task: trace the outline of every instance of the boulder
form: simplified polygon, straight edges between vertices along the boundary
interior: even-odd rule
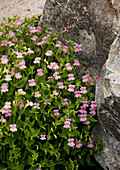
[[[69,31],[65,33],[62,37],[63,40],[66,41],[70,39],[78,44],[82,44],[84,51],[81,56],[77,56],[82,63],[83,67],[82,70],[82,74],[90,73],[91,75],[95,75],[99,74],[105,62],[108,57],[110,46],[114,40],[120,28],[120,16],[119,9],[120,7],[119,0],[106,0],[108,1],[102,0],[97,1],[95,0],[46,0],[45,6],[44,7],[43,14],[40,21],[43,26],[45,24],[50,25],[50,30],[54,31],[55,32],[64,30],[66,26],[67,27]]]
[[[105,170],[120,170],[120,41],[118,36],[117,36],[111,47],[109,55],[109,57],[104,65],[98,82],[96,86],[96,93],[97,111],[98,119],[100,123],[99,125],[94,128],[93,133],[94,140],[95,140],[99,137],[101,138],[105,149],[101,151],[95,155],[96,160],[102,165]]]

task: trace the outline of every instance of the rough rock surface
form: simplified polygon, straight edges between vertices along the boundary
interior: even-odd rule
[[[84,71],[82,68],[82,73],[90,73],[93,75],[99,74],[108,56],[110,46],[115,38],[120,28],[120,17],[119,8],[120,4],[119,0],[98,0],[46,0],[45,6],[43,12],[43,16],[41,19],[42,24],[46,24],[50,25],[52,30],[57,31],[64,30],[65,27],[70,28],[69,33],[68,31],[67,38],[68,39],[70,39],[79,44],[83,45],[84,52],[82,56],[78,56],[82,63],[85,69]],[[64,40],[66,36],[66,35],[65,35]]]
[[[105,147],[106,148],[102,151],[101,151],[95,155],[97,161],[107,170],[120,170],[120,43],[117,35],[117,37],[113,43],[110,50],[109,57],[104,66],[101,73],[100,78],[96,86],[96,92],[97,112],[99,121],[101,125],[95,127],[93,134],[96,138],[97,137],[99,136],[102,140]]]
[[[18,14],[16,15],[21,15],[22,19],[24,17],[32,17],[33,15],[40,14],[38,15],[42,14],[45,2],[45,0],[0,0],[0,19],[2,19],[4,17],[13,17],[11,16]]]

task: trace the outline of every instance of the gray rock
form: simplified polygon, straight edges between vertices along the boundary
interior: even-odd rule
[[[100,138],[102,139],[102,143],[104,146],[104,150],[101,151],[94,155],[95,158],[100,165],[106,170],[120,170],[120,142],[113,136],[111,134],[103,125],[99,124],[98,125],[94,127],[93,132],[92,132],[94,137],[94,141],[97,142],[97,139]]]
[[[99,136],[102,140],[103,144],[106,148],[102,151],[101,151],[95,155],[96,160],[105,168],[103,169],[116,170],[120,170],[120,45],[118,40],[118,36],[117,36],[111,47],[109,55],[109,57],[106,62],[103,68],[98,82],[96,86],[96,95],[97,109],[98,119],[100,123],[100,125],[96,126],[93,131],[93,135],[95,139]]]
[[[50,30],[55,31],[53,32],[64,30],[65,26],[66,27],[70,30],[61,38],[65,41],[69,39],[79,44],[82,44],[83,46],[84,51],[82,55],[78,56],[77,56],[84,66],[82,70],[82,74],[91,73],[89,74],[94,75],[99,74],[108,56],[110,46],[114,40],[120,28],[120,25],[119,0],[113,0],[115,1],[107,0],[109,1],[99,0],[100,1],[94,0],[46,0],[46,3],[43,11],[43,15],[40,21],[42,25],[46,24],[50,25]]]

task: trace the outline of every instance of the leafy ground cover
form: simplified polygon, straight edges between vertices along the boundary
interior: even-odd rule
[[[3,168],[19,170],[28,170],[49,169],[76,170],[87,165],[90,166],[94,166],[93,158],[93,154],[102,149],[101,143],[98,139],[98,144],[94,144],[91,138],[91,129],[97,121],[96,118],[96,104],[94,95],[95,85],[98,79],[98,76],[92,79],[88,74],[80,78],[79,79],[76,73],[79,66],[80,69],[80,63],[76,58],[76,53],[82,54],[83,49],[81,45],[76,45],[70,41],[68,46],[63,45],[64,42],[58,40],[60,33],[54,34],[48,31],[46,26],[43,30],[38,24],[36,27],[36,17],[21,19],[15,15],[13,18],[4,19],[4,21],[0,23],[0,113],[0,163],[1,169]],[[65,28],[62,33],[63,34],[69,31]]]

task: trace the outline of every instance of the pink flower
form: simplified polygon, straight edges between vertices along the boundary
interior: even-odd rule
[[[80,51],[78,46],[74,46],[74,48],[75,52],[79,52]]]
[[[32,51],[29,47],[28,49],[29,55],[34,53],[34,51]]]
[[[40,52],[42,50],[39,48],[37,48],[37,52]]]
[[[53,69],[53,63],[51,61],[50,65],[47,65],[47,68],[52,69]]]
[[[95,77],[96,83],[98,81],[99,77],[98,75],[96,76]]]
[[[75,74],[68,74],[68,78],[69,76],[68,81],[75,80],[74,75]]]
[[[60,47],[61,46],[61,42],[59,40],[55,46],[58,47]]]
[[[83,102],[83,106],[88,107],[89,105],[88,106],[88,101],[83,101],[82,104]]]
[[[37,25],[36,32],[41,32],[41,28],[42,27],[38,26]]]
[[[71,122],[72,120],[68,118],[67,117],[66,122]]]
[[[80,148],[84,145],[81,144],[81,140],[77,141],[79,142],[74,142],[76,143],[76,147],[79,148]]]
[[[5,104],[4,108],[6,109],[11,108],[10,104],[11,106],[11,102],[5,102]]]
[[[23,60],[19,63],[20,69],[22,69],[26,68],[25,64],[25,60]]]
[[[68,105],[69,103],[68,104],[68,99],[66,97],[62,103],[63,104]]]
[[[53,77],[54,76],[50,76],[49,78],[48,76],[48,81],[50,81]]]
[[[56,92],[58,91],[53,91],[53,95],[54,93],[57,97],[59,93]]]
[[[87,113],[86,108],[85,106],[81,106],[81,109],[78,111],[81,113]]]
[[[80,89],[81,91],[79,92],[84,94],[87,93],[86,87],[81,87]]]
[[[35,80],[33,79],[29,80],[28,79],[29,85],[30,86],[36,86]]]
[[[5,113],[10,113],[12,111],[8,108],[5,108],[5,105],[1,110],[3,115]]]
[[[83,50],[81,45],[77,46],[74,47],[75,52],[83,51]]]
[[[5,120],[3,116],[0,120],[2,123],[6,123],[6,118]]]
[[[22,45],[26,45],[25,41],[24,43],[23,41]]]
[[[44,103],[42,104],[47,104],[47,100],[48,99],[44,100]]]
[[[22,75],[21,76],[19,72],[17,73],[15,73],[16,80],[17,79],[21,79]]]
[[[84,121],[82,122],[87,121],[87,117],[86,119],[87,115],[85,114],[80,114],[82,115],[77,115],[80,117],[80,121]]]
[[[70,92],[74,92],[75,85],[68,85],[69,89],[67,90]]]
[[[36,57],[34,61],[32,62],[34,63],[37,64],[35,63],[40,63],[41,58],[40,57]]]
[[[41,93],[40,95],[38,90],[36,93],[35,91],[35,97],[39,98],[41,95]]]
[[[42,38],[43,42],[49,41],[48,40],[48,36],[47,38],[46,36]]]
[[[15,37],[11,40],[14,42],[18,42],[18,38]]]
[[[88,76],[89,75],[86,75],[82,77],[83,81],[82,79],[83,82],[88,82],[89,81]]]
[[[72,147],[75,145],[73,137],[72,139],[68,139],[68,144],[71,148]]]
[[[39,47],[41,45],[42,47],[43,41],[36,43]]]
[[[0,37],[3,33],[3,31],[2,33],[0,29]]]
[[[4,73],[6,73],[10,72],[8,69],[7,70],[5,66],[4,69]]]
[[[9,125],[10,127],[10,131],[14,132],[17,131],[16,124],[11,125],[13,124]]]
[[[36,36],[31,37],[33,38],[29,38],[35,42],[38,37]]]
[[[10,75],[14,76],[15,74],[15,70],[12,70],[11,72],[12,74]]]
[[[68,63],[66,64],[67,70],[72,70],[72,66],[71,68],[70,63]]]
[[[70,128],[70,125],[71,123],[67,121],[65,121],[64,124],[64,126],[62,127],[66,128]]]
[[[91,148],[95,145],[93,145],[93,141],[92,141],[88,142],[88,143],[87,147]]]
[[[58,116],[60,114],[59,111],[60,110],[53,110],[54,112],[54,116]]]
[[[9,81],[12,80],[11,75],[5,75],[5,81]]]
[[[68,47],[67,46],[63,46],[63,49],[62,50],[66,53],[68,49]]]
[[[53,75],[55,78],[55,80],[57,80],[61,78],[61,76],[57,75],[60,73],[56,71]]]
[[[91,101],[91,105],[89,106],[93,107],[97,107],[97,105],[95,101]]]
[[[63,82],[59,82],[58,84],[59,88],[58,86],[59,89],[63,89],[65,86],[64,87]]]
[[[9,117],[13,115],[9,112],[5,114],[5,117]]]
[[[3,83],[1,87],[3,89],[0,91],[4,92],[8,92],[7,84],[5,83]]]
[[[30,33],[34,33],[37,32],[36,27],[34,27],[30,26]]]
[[[79,90],[74,92],[76,98],[77,97],[81,97],[80,92]]]
[[[17,58],[23,58],[22,53],[18,52],[16,52]]]
[[[3,40],[1,46],[7,46],[7,41]]]
[[[18,93],[21,95],[25,95],[27,93],[22,90],[24,89],[18,89]]]
[[[50,51],[48,51],[44,54],[47,56],[52,56],[53,52],[49,50]]]
[[[96,108],[92,107],[91,109],[90,107],[90,114],[96,114]]]
[[[59,68],[59,67],[56,62],[51,63],[53,62],[50,63],[50,64],[54,70],[60,69]]]
[[[43,70],[44,69],[38,69],[37,71],[38,73],[36,74],[40,76],[44,75]]]
[[[27,106],[33,106],[33,102],[29,102],[27,99]]]
[[[14,37],[15,35],[15,33],[11,31],[10,30],[9,35],[10,37]]]
[[[82,123],[85,124],[87,125],[91,123],[88,118],[85,122]]]
[[[96,85],[95,84],[90,76],[89,81],[90,85],[92,86]]]
[[[7,64],[8,60],[6,55],[2,55],[1,62],[2,60],[2,64]]]
[[[45,134],[43,135],[39,135],[42,137],[39,139],[43,140],[46,140],[46,135]]]
[[[24,107],[24,103],[23,105],[20,101],[18,104],[19,108],[23,108]]]
[[[68,32],[69,32],[69,30],[66,26],[65,28],[65,31]]]
[[[6,110],[4,106],[0,111],[1,113],[2,111],[2,114],[6,113]]]
[[[39,109],[40,109],[39,105],[41,104],[37,103],[34,103],[34,107],[32,108]]]
[[[10,41],[8,43],[10,47],[16,45]]]

